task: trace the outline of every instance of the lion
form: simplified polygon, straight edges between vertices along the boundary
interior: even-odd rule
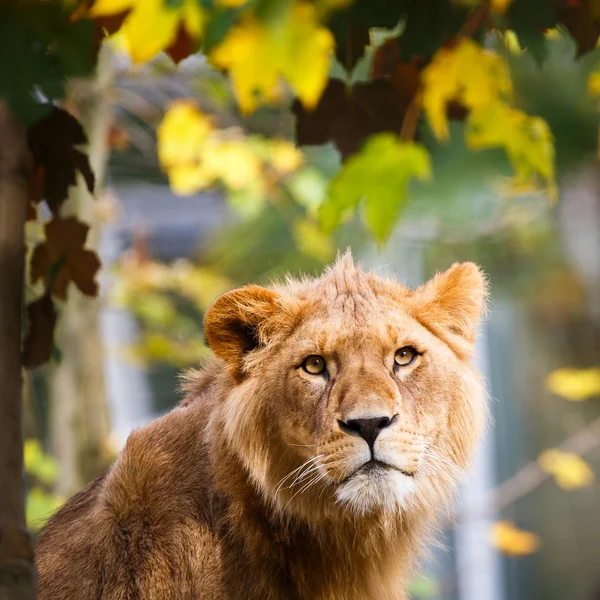
[[[168,414],[133,432],[112,468],[65,504],[48,523],[36,544],[40,600],[395,600],[406,598],[405,584],[440,509],[449,504],[487,420],[483,381],[471,362],[477,326],[487,295],[486,279],[473,263],[458,263],[415,290],[361,268],[347,252],[318,278],[287,281],[267,288],[251,284],[218,297],[205,315],[205,335],[214,355],[202,371],[187,374],[184,401]]]

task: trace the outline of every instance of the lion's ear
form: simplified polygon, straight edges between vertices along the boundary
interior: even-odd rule
[[[278,307],[277,301],[278,297],[276,293],[256,285],[250,285],[229,292],[217,298],[208,310],[205,317],[205,335],[209,346],[215,355],[226,362],[228,368],[235,379],[240,380],[243,375],[243,361],[244,355],[260,346],[264,341],[266,324]]]
[[[485,276],[476,264],[467,262],[465,263],[456,263],[444,272],[437,274],[429,281],[415,291],[414,297],[417,302],[416,308],[420,317],[435,329],[447,331],[456,336],[472,343],[475,339],[476,328],[484,311],[488,292],[488,285]]]

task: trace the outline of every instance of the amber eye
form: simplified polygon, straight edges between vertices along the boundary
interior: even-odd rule
[[[325,359],[323,357],[316,355],[311,355],[304,360],[302,364],[304,371],[312,375],[320,375],[325,371],[326,365]]]
[[[410,346],[406,346],[401,348],[396,351],[394,359],[397,366],[408,366],[414,361],[418,354],[416,350]]]

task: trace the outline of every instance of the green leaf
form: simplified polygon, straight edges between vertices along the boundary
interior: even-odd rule
[[[30,530],[36,531],[40,529],[54,512],[64,503],[64,499],[60,496],[56,494],[47,492],[40,487],[35,487],[27,494],[26,509],[27,524]]]
[[[207,54],[224,39],[226,35],[235,23],[240,13],[240,9],[224,9],[211,12],[210,17],[206,26],[203,37],[202,48],[203,53]]]
[[[43,452],[41,445],[38,440],[33,439],[29,439],[25,441],[24,452],[24,457],[25,469],[27,474],[36,478],[42,483],[49,485],[53,484],[56,480],[58,473],[58,463],[53,457]]]
[[[321,223],[325,230],[331,230],[337,226],[364,200],[366,206],[365,217],[367,224],[379,242],[385,242],[391,233],[396,220],[406,200],[406,189],[410,180],[414,178],[422,180],[429,178],[431,174],[430,156],[421,144],[401,142],[395,134],[385,133],[372,136],[360,152],[349,159],[345,166],[331,184],[328,198],[323,205],[320,215]]]
[[[533,58],[537,65],[541,67],[548,55],[547,42],[544,35],[544,30],[556,26],[557,22],[556,12],[546,0],[514,0],[508,8],[507,15],[510,26],[517,36],[521,46],[525,48]]]
[[[52,102],[63,98],[66,77],[81,77],[91,73],[94,66],[94,33],[92,21],[85,19],[70,23],[68,12],[63,11],[60,2],[10,5],[0,4],[0,53],[5,59],[0,62],[0,96],[7,101],[11,109],[25,126],[30,126],[48,114],[52,107]]]

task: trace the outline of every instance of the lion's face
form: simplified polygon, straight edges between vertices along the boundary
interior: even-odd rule
[[[412,507],[439,504],[465,466],[484,421],[485,407],[480,379],[468,361],[484,293],[483,281],[474,265],[458,265],[417,291],[409,291],[394,282],[358,271],[346,257],[318,280],[291,283],[276,289],[246,288],[222,297],[207,318],[207,337],[216,354],[225,360],[236,382],[223,406],[223,423],[229,440],[265,496],[282,510],[331,513],[347,511],[356,514],[409,511]]]

